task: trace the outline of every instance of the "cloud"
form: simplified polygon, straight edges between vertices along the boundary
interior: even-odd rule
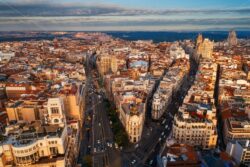
[[[188,30],[225,28],[229,29],[233,28],[238,29],[250,29],[250,8],[218,9],[177,9],[155,10],[136,8],[129,8],[118,6],[114,4],[100,3],[103,1],[97,1],[91,0],[91,2],[85,3],[71,3],[64,1],[64,3],[60,3],[50,0],[0,0],[0,31],[33,30],[52,31],[86,31],[91,30],[98,31],[103,30],[107,31],[122,30],[170,30]]]
[[[127,8],[115,5],[116,4],[110,4],[98,2],[98,3],[89,2],[81,3],[80,2],[76,3],[69,2],[59,3],[54,1],[44,0],[12,0],[8,1],[0,1],[0,16],[9,16],[7,17],[14,16],[127,16],[150,15],[163,15],[186,14],[209,14],[213,13],[222,14],[226,13],[237,14],[250,14],[250,8],[222,9],[205,9],[201,10],[193,9],[174,9],[158,10],[154,10],[135,8]]]
[[[234,28],[241,29],[249,29],[250,21],[250,17],[225,19],[225,18],[218,19],[212,18],[206,18],[194,19],[190,18],[182,19],[160,18],[156,17],[145,17],[137,16],[133,17],[123,16],[124,17],[116,16],[90,16],[92,17],[84,16],[73,16],[71,17],[26,17],[0,18],[0,31],[22,31],[27,30],[46,31],[105,31],[130,30],[128,31],[143,30],[157,31],[164,30],[197,30],[204,29],[202,30],[211,29],[221,28],[228,29]]]

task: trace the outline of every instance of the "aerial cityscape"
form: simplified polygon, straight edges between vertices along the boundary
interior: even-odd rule
[[[59,2],[24,0],[0,1],[0,167],[250,167],[250,14],[250,1],[244,0],[224,2],[220,1],[200,2],[192,0],[188,3],[177,0],[175,2],[159,0],[155,3],[149,0],[135,2],[131,0],[125,1],[116,0],[98,1],[63,0]]]

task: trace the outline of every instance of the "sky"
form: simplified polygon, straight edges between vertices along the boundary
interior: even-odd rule
[[[250,30],[250,0],[0,0],[0,31],[186,31],[227,30],[231,29],[242,30]]]

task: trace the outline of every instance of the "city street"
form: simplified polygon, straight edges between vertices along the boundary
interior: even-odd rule
[[[82,160],[84,156],[88,155],[92,157],[92,167],[115,167],[121,166],[120,153],[115,147],[113,139],[113,135],[107,114],[104,105],[102,96],[99,95],[95,87],[93,81],[97,78],[93,78],[94,74],[94,70],[92,70],[91,64],[89,58],[89,54],[86,59],[86,70],[87,78],[85,90],[86,92],[85,97],[86,95],[85,101],[86,103],[84,115],[83,134],[81,149],[79,157],[79,161],[83,164]]]
[[[176,92],[172,100],[172,102],[168,107],[161,119],[157,121],[153,121],[151,118],[151,99],[149,99],[149,103],[147,107],[147,111],[145,125],[143,131],[142,138],[140,142],[125,149],[121,152],[115,148],[115,144],[113,140],[113,135],[110,124],[104,104],[103,100],[103,96],[99,94],[99,90],[94,86],[94,82],[97,78],[93,77],[95,72],[94,68],[90,69],[88,64],[86,71],[88,71],[86,89],[86,101],[85,122],[84,129],[86,133],[84,133],[83,143],[82,156],[87,155],[92,155],[92,167],[119,166],[127,167],[138,166],[156,166],[156,157],[162,148],[168,137],[171,136],[172,125],[174,114],[176,113],[193,81],[192,79],[194,76],[197,69],[197,65],[192,61],[190,74],[188,78],[187,83],[182,89]]]
[[[97,167],[110,166],[110,167],[117,166],[121,166],[120,163],[120,154],[118,150],[115,147],[113,139],[113,135],[109,122],[103,101],[102,97],[101,96],[94,93],[93,94],[92,96],[91,96],[93,104],[93,109],[94,107],[93,113],[92,128],[93,126],[92,133],[92,142],[93,150],[92,148],[93,154],[93,167]]]
[[[181,90],[177,91],[172,100],[172,103],[169,105],[161,119],[157,121],[153,121],[150,114],[151,110],[150,103],[147,110],[149,113],[146,114],[146,119],[141,141],[137,144],[127,149],[122,152],[123,163],[123,167],[142,166],[156,166],[156,158],[167,139],[170,136],[172,129],[173,118],[179,107],[182,103],[185,96],[192,84],[193,80],[192,78],[195,76],[197,69],[197,64],[191,59],[191,68],[187,83]],[[137,162],[133,163],[134,159]]]

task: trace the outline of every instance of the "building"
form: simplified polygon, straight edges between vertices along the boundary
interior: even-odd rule
[[[125,127],[126,130],[128,134],[130,142],[135,143],[141,140],[141,137],[143,129],[145,116],[145,104],[143,103],[138,104],[130,103],[132,104],[124,103],[126,104],[122,104],[122,109],[120,113],[121,121]]]
[[[0,51],[0,62],[4,61],[7,62],[13,57],[15,56],[15,53],[13,52],[4,52]]]
[[[227,41],[229,46],[233,46],[237,45],[237,41],[238,43],[236,32],[232,30],[232,31],[229,32]]]
[[[240,141],[250,139],[250,121],[247,115],[242,115],[241,117],[237,116],[228,118],[224,120],[223,133],[224,137],[224,141],[226,144],[230,141],[236,141],[234,140]]]
[[[116,100],[118,104],[116,105],[118,109],[119,114],[119,118],[125,129],[129,137],[130,142],[135,143],[139,141],[140,141],[143,129],[145,117],[145,103],[141,98],[138,93],[132,92],[125,92],[125,93],[114,96],[118,99]]]
[[[111,56],[106,54],[100,54],[102,55],[98,55],[96,62],[97,68],[99,73],[103,76],[103,75],[109,73],[107,72],[111,72]],[[114,61],[113,64],[114,66]]]
[[[46,106],[47,108],[47,113],[45,115],[45,122],[52,125],[57,125],[64,126],[66,122],[65,109],[64,103],[62,98],[49,98]]]
[[[208,40],[210,39],[205,38],[202,42],[203,43],[199,43],[196,50],[197,54],[201,56],[203,58],[211,59],[213,52],[213,45],[214,45],[213,41]]]
[[[202,163],[201,162],[198,155],[197,151],[195,151],[194,147],[186,144],[173,144],[172,146],[166,147],[160,156],[157,167],[200,167]]]
[[[84,96],[84,86],[82,85],[78,85],[73,84],[69,85],[65,85],[63,89],[59,92],[59,96],[63,99],[63,104],[64,102],[66,116],[68,119],[72,119],[83,120],[83,112],[85,107]]]
[[[68,141],[67,136],[67,130],[66,126],[64,127],[60,127],[56,125],[43,126],[40,122],[34,122],[31,124],[19,123],[12,125],[6,126],[6,132],[5,136],[8,136],[1,142],[0,147],[0,158],[4,167],[9,165],[12,166],[18,165],[16,166],[48,166],[65,167],[66,165],[64,154],[66,153]]]
[[[29,166],[33,167],[40,166],[48,167],[46,166],[63,167],[70,167],[75,164],[78,156],[79,151],[80,137],[80,128],[78,120],[71,120],[66,123],[65,111],[62,98],[49,98],[47,104],[43,105],[47,107],[44,113],[45,120],[34,121],[28,122],[24,120],[17,120],[17,123],[12,123],[5,128],[5,132],[0,142],[0,164],[2,163],[4,167],[9,165],[20,166]]]
[[[218,137],[216,127],[213,122],[208,119],[200,118],[200,120],[197,116],[194,117],[185,113],[179,113],[175,116],[173,126],[173,136],[177,143],[183,143],[188,144],[194,146],[200,146],[204,149],[207,149],[216,148],[217,138]]]
[[[203,42],[203,38],[202,34],[199,33],[197,38],[196,41],[196,46],[198,46]]]
[[[115,73],[118,71],[118,61],[116,55],[113,55],[111,58],[111,70],[114,74]]]
[[[22,94],[25,94],[26,93],[28,89],[28,85],[24,84],[6,84],[5,89],[7,97],[10,99],[20,98]]]
[[[249,166],[250,164],[250,142],[248,137],[248,140],[242,141],[235,140],[228,143],[227,146],[226,151],[229,155],[233,157],[237,164],[244,164]]]
[[[30,122],[43,119],[43,115],[44,111],[43,106],[43,101],[39,101],[26,100],[22,101],[6,102],[6,111],[8,116],[8,120],[11,121],[23,121]]]

